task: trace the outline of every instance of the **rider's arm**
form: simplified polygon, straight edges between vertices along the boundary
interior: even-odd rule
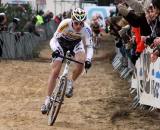
[[[90,27],[86,27],[85,32],[85,39],[87,50],[86,59],[87,61],[91,61],[91,60],[93,56],[93,45],[92,36],[92,32]]]

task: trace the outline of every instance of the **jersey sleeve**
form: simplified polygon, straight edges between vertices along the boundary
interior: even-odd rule
[[[66,29],[69,25],[67,20],[63,20],[59,25],[54,35],[55,38],[57,38],[61,36],[61,35]]]

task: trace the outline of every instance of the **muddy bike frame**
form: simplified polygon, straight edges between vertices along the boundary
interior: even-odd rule
[[[96,55],[98,52],[98,48],[100,48],[100,42],[99,44],[100,40],[100,36],[99,35],[101,34],[96,34],[93,38],[94,44],[94,48]]]
[[[62,74],[59,78],[59,82],[58,83],[54,89],[51,97],[51,101],[48,113],[47,112],[48,118],[48,125],[52,126],[54,124],[57,117],[62,104],[63,104],[64,97],[67,85],[67,82],[69,70],[70,63],[73,62],[80,64],[82,64],[82,65],[84,64],[71,58],[72,54],[71,56],[70,51],[67,51],[66,56],[59,55],[58,57],[60,57],[66,60],[66,63]]]
[[[61,55],[57,56],[66,60],[66,62],[62,75],[61,74],[60,79],[65,76],[66,78],[68,76],[69,70],[69,66],[71,62],[71,61],[76,63],[81,64],[83,65],[84,64],[71,58],[72,54],[71,56],[70,51],[67,51],[66,56],[66,57]]]

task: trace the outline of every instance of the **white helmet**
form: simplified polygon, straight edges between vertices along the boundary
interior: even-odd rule
[[[77,8],[73,10],[72,13],[72,18],[71,16],[72,19],[77,21],[82,22],[85,20],[86,20],[86,13],[83,9],[79,8]]]

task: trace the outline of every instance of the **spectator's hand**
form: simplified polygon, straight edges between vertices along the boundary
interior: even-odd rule
[[[144,41],[145,42],[147,38],[147,36],[141,36],[141,41]]]
[[[152,48],[154,48],[154,44],[153,46],[154,40],[156,38],[152,37],[147,37],[145,43]]]
[[[145,42],[144,43],[145,48],[147,48],[148,45],[146,43],[147,36],[141,36],[141,41]]]
[[[116,41],[116,46],[117,48],[121,48],[123,45],[123,44],[122,40],[118,40],[120,41]]]

